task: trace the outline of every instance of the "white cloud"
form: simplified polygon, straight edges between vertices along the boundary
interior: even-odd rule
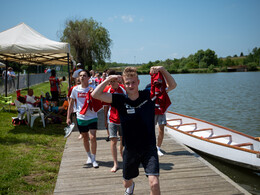
[[[134,16],[130,15],[124,15],[120,17],[122,18],[121,19],[126,23],[132,23],[134,20]]]
[[[115,21],[118,17],[119,16],[112,16],[114,17],[110,17],[107,19],[111,22]]]
[[[112,16],[108,18],[109,23],[110,22],[113,22],[119,19],[120,19],[125,23],[130,23],[134,22],[135,16],[133,15],[123,15],[119,16],[115,15],[116,16]],[[140,17],[139,22],[144,22],[144,20],[145,19],[141,18]]]
[[[172,58],[177,58],[179,54],[177,53],[173,53],[169,55],[171,59]]]

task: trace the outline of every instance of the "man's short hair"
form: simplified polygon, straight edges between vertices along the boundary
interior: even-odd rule
[[[135,67],[126,67],[123,72],[122,76],[125,77],[138,77],[137,70]]]
[[[82,70],[77,74],[79,75],[82,71],[83,73],[83,71],[87,73],[88,77],[90,77],[91,76],[89,71],[84,69]]]

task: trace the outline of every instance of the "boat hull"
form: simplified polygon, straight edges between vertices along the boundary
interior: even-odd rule
[[[241,166],[260,172],[260,161],[259,142],[252,137],[247,135],[242,134],[233,130],[223,127],[204,121],[190,117],[182,115],[176,113],[168,112],[166,115],[168,123],[166,127],[166,131],[176,140],[181,143],[195,149],[210,155],[215,156]],[[256,149],[252,150],[248,147],[236,147],[237,143],[250,143],[254,144],[250,147]],[[182,123],[178,125],[175,120],[175,124],[169,125],[169,120],[175,119],[182,119]],[[211,129],[213,130],[196,131],[200,129]],[[219,137],[221,138],[210,139],[214,137]],[[220,137],[224,135],[228,137]],[[196,128],[195,126],[193,123],[196,123]],[[191,124],[189,125],[183,125],[185,124]],[[190,129],[187,127],[190,126]]]

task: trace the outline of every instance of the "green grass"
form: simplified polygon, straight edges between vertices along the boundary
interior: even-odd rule
[[[27,125],[13,126],[11,123],[11,117],[17,116],[17,112],[15,106],[12,106],[11,112],[0,112],[0,189],[0,194],[52,194],[55,187],[57,177],[66,139],[64,137],[65,117],[62,118],[63,120],[62,124],[47,124],[45,129],[42,125],[39,118],[35,119],[34,127],[30,129]],[[41,91],[47,92],[50,88],[49,83],[44,83],[30,88],[34,88],[34,95],[38,96],[41,95]],[[63,91],[65,91],[67,86],[64,82]],[[26,90],[22,90],[22,94],[26,95]],[[14,98],[16,98],[16,94],[12,94]]]

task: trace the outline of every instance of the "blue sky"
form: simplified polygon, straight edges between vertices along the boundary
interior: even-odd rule
[[[65,26],[65,21],[69,19],[82,19],[91,17],[107,29],[113,42],[111,48],[111,62],[138,63],[147,63],[150,61],[187,57],[201,49],[205,50],[208,49],[214,50],[219,57],[238,55],[242,52],[246,55],[255,47],[260,47],[260,0],[75,0],[71,1],[67,0],[0,0],[1,9],[0,16],[0,32],[8,29],[23,22],[51,40],[59,41],[59,35],[63,30]]]

